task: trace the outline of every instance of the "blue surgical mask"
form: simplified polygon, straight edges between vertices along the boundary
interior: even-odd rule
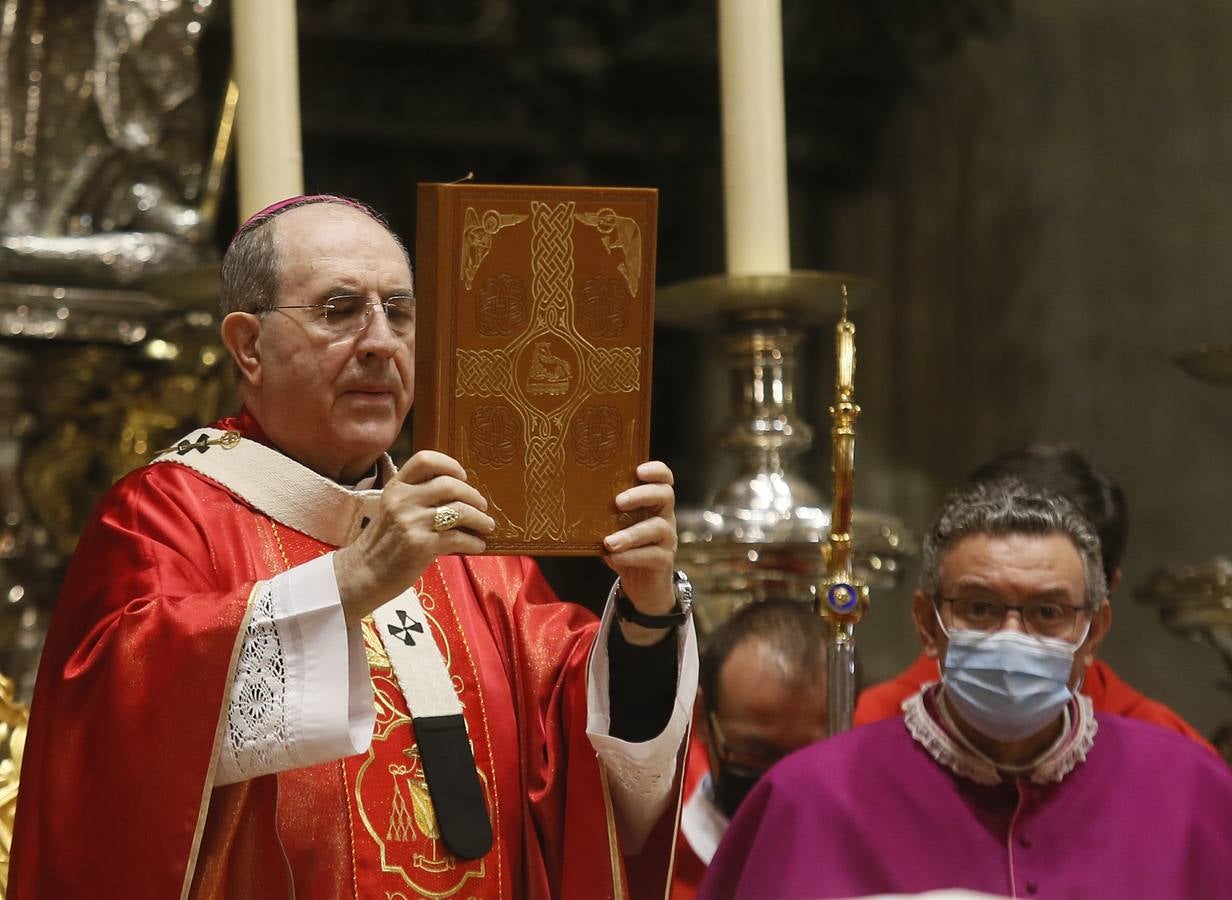
[[[942,674],[946,700],[962,719],[981,733],[997,741],[1021,740],[1040,731],[1059,716],[1072,695],[1068,684],[1076,650],[1086,638],[1086,632],[1077,643],[1051,638],[1037,637],[1014,631],[982,632],[954,628],[948,632],[949,642]]]

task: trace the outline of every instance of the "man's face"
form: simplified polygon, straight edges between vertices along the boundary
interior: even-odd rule
[[[941,560],[939,596],[934,598],[920,592],[916,593],[913,612],[926,654],[943,661],[949,643],[937,620],[936,607],[946,628],[971,628],[971,623],[960,620],[958,611],[964,605],[978,609],[1002,606],[1042,606],[1044,610],[1059,609],[1073,622],[1067,629],[1046,635],[1073,642],[1083,639],[1076,652],[1070,676],[1071,689],[1077,686],[1080,676],[1090,664],[1110,622],[1108,603],[1093,614],[1087,607],[1084,570],[1080,554],[1067,537],[1061,534],[1039,535],[995,535],[978,534],[965,536],[955,543]],[[1023,620],[1032,613],[1008,610],[998,630],[1041,633]],[[1035,621],[1044,622],[1056,615],[1035,615]]]
[[[749,639],[736,646],[719,672],[719,698],[712,720],[707,724],[706,733],[712,776],[715,780],[720,802],[731,816],[740,797],[726,797],[725,777],[747,789],[754,780],[785,755],[823,738],[826,733],[826,694],[824,672],[812,683],[801,683],[799,678],[785,678],[782,656],[760,639]]]
[[[362,477],[395,439],[412,404],[414,332],[400,336],[393,331],[383,309],[375,307],[365,325],[347,334],[330,333],[316,309],[289,309],[261,315],[255,346],[256,364],[244,372],[245,399],[271,440],[283,451],[322,474],[348,483]],[[383,227],[356,209],[336,204],[318,203],[287,211],[273,222],[280,274],[277,307],[317,305],[337,296],[360,296],[373,303],[412,293],[411,273],[400,247]]]

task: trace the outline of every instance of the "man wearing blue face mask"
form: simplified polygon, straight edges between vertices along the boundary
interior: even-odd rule
[[[1228,897],[1227,860],[1232,857],[1232,771],[1193,741],[1157,726],[1092,712],[1091,701],[1076,690],[1110,624],[1098,539],[1086,519],[1067,501],[1006,479],[967,487],[949,496],[926,540],[913,613],[925,654],[941,661],[942,683],[927,686],[903,705],[903,714],[816,744],[784,760],[757,783],[727,831],[701,888],[703,897],[821,898],[962,888],[1015,897]]]
[[[1038,489],[1066,497],[1090,521],[1100,542],[1102,560],[1110,598],[1121,579],[1121,564],[1128,537],[1129,516],[1125,494],[1115,480],[1097,467],[1076,448],[1066,444],[1036,443],[1006,451],[979,467],[969,477],[968,482],[983,482],[1012,477]],[[1204,737],[1167,705],[1143,695],[1124,680],[1103,660],[1097,658],[1085,671],[1080,691],[1090,697],[1095,710],[1154,723],[1181,732],[1216,753]],[[856,726],[899,715],[902,703],[926,684],[940,680],[939,659],[930,658],[922,652],[910,666],[892,678],[861,692],[854,715]]]

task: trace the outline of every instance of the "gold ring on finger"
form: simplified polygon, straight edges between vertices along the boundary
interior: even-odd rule
[[[461,518],[460,513],[454,508],[450,506],[442,506],[435,509],[433,520],[433,527],[436,532],[443,532],[451,530],[457,527]]]

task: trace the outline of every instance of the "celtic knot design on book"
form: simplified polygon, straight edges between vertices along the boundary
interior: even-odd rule
[[[582,295],[577,308],[577,323],[580,333],[591,339],[614,339],[624,332],[629,314],[630,297],[619,279],[600,273],[586,280],[582,288]]]
[[[572,424],[572,447],[575,459],[588,468],[597,469],[613,461],[621,448],[622,419],[617,409],[607,404],[584,407],[575,418]]]
[[[477,396],[481,397],[506,396],[513,393],[513,366],[511,356],[507,350],[480,351],[468,350],[459,350],[458,355],[457,381],[455,388],[455,396]]]
[[[524,285],[520,279],[508,273],[501,273],[486,280],[479,293],[479,298],[476,308],[476,328],[479,333],[488,337],[507,337],[517,333],[529,318],[528,302]]]
[[[481,464],[497,468],[512,464],[519,454],[520,446],[521,421],[516,412],[506,405],[486,404],[476,408],[470,418],[470,449]]]
[[[535,324],[541,327],[572,330],[569,314],[573,283],[574,261],[572,235],[572,211],[574,204],[570,202],[552,205],[535,201],[532,205],[532,294],[535,310]]]
[[[616,393],[636,391],[640,388],[641,355],[640,348],[618,347],[616,348],[595,348],[588,369],[588,387],[593,391],[599,393]]]

